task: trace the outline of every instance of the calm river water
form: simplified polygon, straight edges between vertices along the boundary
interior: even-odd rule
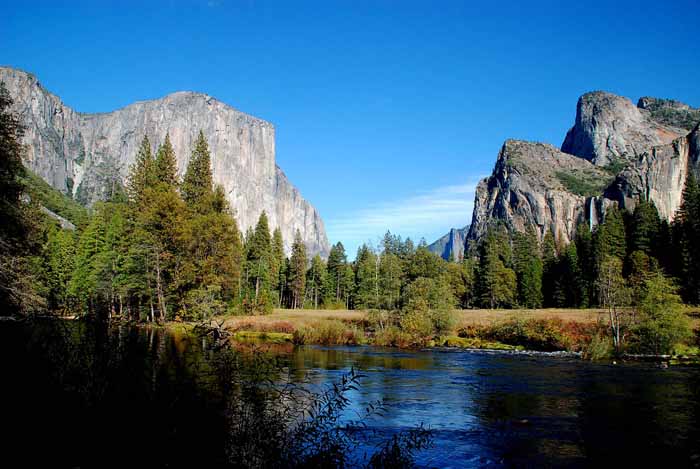
[[[363,374],[360,388],[349,396],[352,403],[348,416],[373,401],[384,400],[385,413],[366,422],[378,439],[422,423],[434,430],[434,446],[417,455],[420,467],[585,467],[629,466],[700,467],[700,367],[688,365],[662,369],[651,363],[591,363],[573,358],[448,350],[410,351],[369,347],[293,347],[289,345],[265,350],[276,357],[286,376],[317,390],[354,368]],[[5,438],[1,441],[6,460],[18,458],[28,467],[40,462],[55,467],[101,467],[109,465],[210,467],[224,461],[225,426],[220,416],[222,411],[217,352],[196,338],[165,333],[161,330],[127,327],[105,329],[60,321],[49,321],[30,324],[0,323],[1,389]]]

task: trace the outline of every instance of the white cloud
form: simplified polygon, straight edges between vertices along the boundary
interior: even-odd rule
[[[376,243],[388,230],[405,238],[410,236],[415,242],[424,237],[429,244],[453,227],[462,227],[470,223],[473,209],[474,191],[477,181],[470,181],[463,184],[440,187],[405,198],[381,203],[348,214],[341,217],[327,219],[327,229],[329,240],[333,243],[339,241],[343,242],[350,257],[353,257],[358,246],[365,242]]]

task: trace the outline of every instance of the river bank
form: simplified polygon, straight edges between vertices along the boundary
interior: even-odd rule
[[[591,360],[613,359],[612,345],[609,339],[605,311],[598,309],[483,310],[463,310],[455,312],[455,325],[449,333],[422,337],[405,333],[397,328],[384,324],[371,312],[352,310],[294,310],[278,309],[267,315],[249,316],[222,316],[213,318],[208,325],[232,341],[272,344],[317,345],[369,345],[413,349],[443,347],[451,348],[521,352],[564,352]],[[700,361],[700,320],[690,312],[696,337],[689,343],[679,345],[672,354],[663,355],[625,354],[622,358],[633,360],[661,360],[669,362]],[[162,326],[173,331],[188,331],[195,327],[194,323],[171,321]]]

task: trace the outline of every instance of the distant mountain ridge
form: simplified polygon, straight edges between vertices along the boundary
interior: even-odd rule
[[[179,175],[184,174],[198,131],[203,131],[209,143],[214,182],[222,186],[235,213],[240,229],[244,232],[255,225],[261,212],[266,210],[271,228],[281,227],[287,254],[291,251],[295,233],[299,230],[310,254],[328,255],[329,247],[324,225],[318,212],[289,181],[275,161],[275,127],[270,123],[243,113],[205,94],[192,92],[176,92],[159,99],[137,102],[112,112],[93,114],[80,113],[63,104],[57,96],[47,91],[32,74],[9,67],[0,67],[0,81],[4,82],[14,102],[13,111],[17,113],[26,129],[23,141],[26,151],[24,164],[52,186],[87,206],[106,197],[114,181],[123,183],[135,158],[137,147],[146,135],[155,149],[169,135],[176,153]]]
[[[469,225],[462,228],[453,228],[446,234],[428,246],[428,250],[440,256],[446,260],[455,260],[457,261],[463,258],[466,238],[469,229]]]

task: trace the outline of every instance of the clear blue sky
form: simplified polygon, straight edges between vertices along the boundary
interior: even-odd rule
[[[604,89],[635,99],[644,95],[671,97],[700,107],[700,43],[698,39],[698,1],[539,2],[344,1],[294,2],[206,0],[188,2],[3,2],[0,20],[0,63],[34,72],[44,85],[80,112],[108,111],[142,99],[156,98],[177,90],[203,91],[241,110],[275,123],[277,131],[277,161],[292,181],[322,213],[331,242],[343,241],[352,255],[363,240],[375,240],[387,229],[431,241],[452,227],[470,222],[475,180],[490,173],[501,143],[508,137],[560,144],[574,118],[577,96],[589,90]]]

